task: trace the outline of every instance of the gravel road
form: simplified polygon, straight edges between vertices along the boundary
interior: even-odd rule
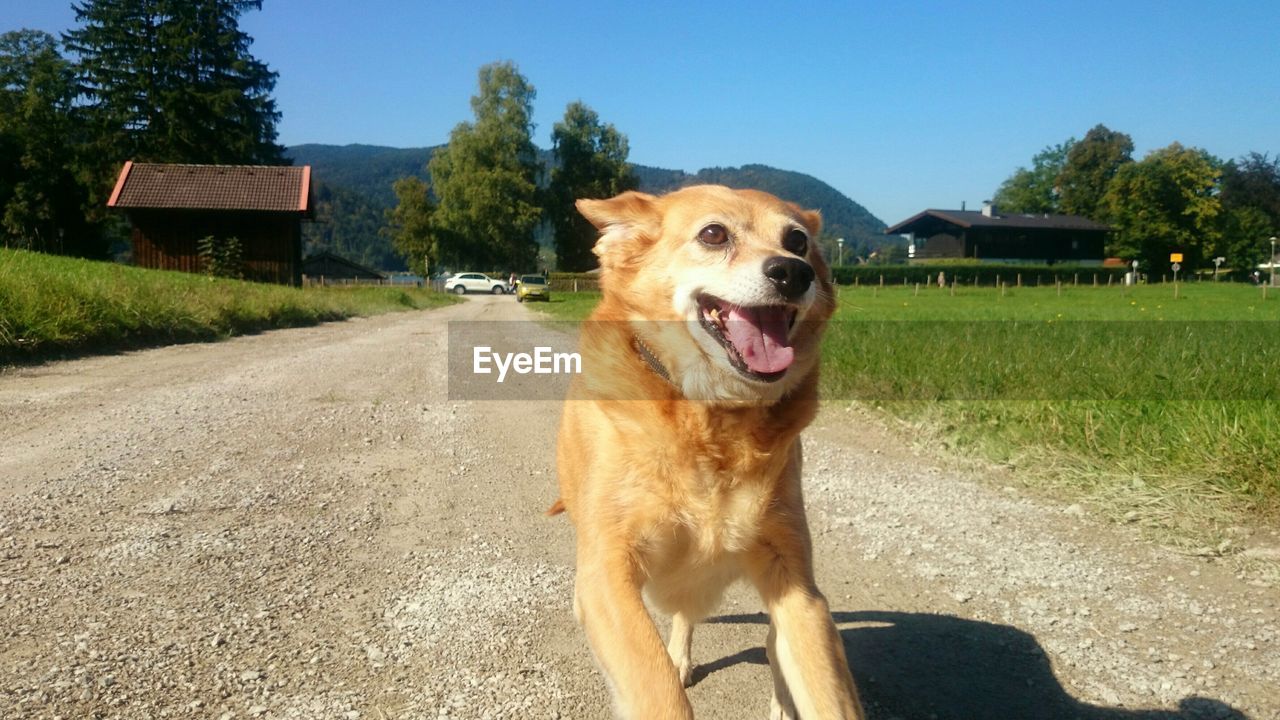
[[[7,370],[0,382],[0,718],[608,718],[607,694],[570,611],[573,533],[567,520],[541,515],[554,498],[555,402],[500,403],[446,399],[446,322],[527,319],[532,312],[509,297],[478,297],[443,310],[397,314],[261,335]],[[820,583],[828,595],[872,719],[1016,719],[1280,718],[1280,591],[1223,559],[1185,557],[1143,541],[1132,529],[1098,522],[1086,508],[1034,499],[997,475],[976,476],[921,448],[911,448],[871,410],[830,405],[806,435],[806,479]],[[766,623],[756,599],[742,587],[695,637],[696,684],[689,693],[699,718],[767,718],[770,683],[762,649]],[[1240,538],[1258,556],[1275,555],[1280,536],[1264,530]]]

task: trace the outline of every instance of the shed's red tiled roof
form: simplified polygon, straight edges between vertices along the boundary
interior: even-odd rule
[[[107,207],[130,209],[218,209],[309,213],[310,167],[270,166],[161,164],[127,162],[121,172]]]

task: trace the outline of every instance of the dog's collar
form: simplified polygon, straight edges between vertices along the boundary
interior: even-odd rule
[[[643,341],[637,334],[633,338],[633,345],[640,357],[650,369],[653,372],[664,380],[669,384],[674,385],[669,372],[666,368],[647,345]]]

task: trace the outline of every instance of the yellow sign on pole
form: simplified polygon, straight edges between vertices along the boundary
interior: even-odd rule
[[[1171,253],[1170,258],[1170,263],[1178,263],[1182,262],[1183,258],[1183,253]]]

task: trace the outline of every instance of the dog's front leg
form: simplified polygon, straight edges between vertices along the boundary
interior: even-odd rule
[[[585,559],[580,552],[575,591],[575,608],[586,631],[589,643],[609,682],[617,715],[625,720],[692,720],[693,714],[675,667],[641,598],[642,579],[633,561],[616,556],[610,559],[602,553]]]
[[[771,712],[776,717],[787,718],[789,713],[803,719],[859,719],[863,717],[840,637],[831,616],[828,604],[813,581],[807,534],[787,533],[774,535],[751,554],[749,571],[770,615],[771,625],[767,650],[775,679],[775,690]]]

